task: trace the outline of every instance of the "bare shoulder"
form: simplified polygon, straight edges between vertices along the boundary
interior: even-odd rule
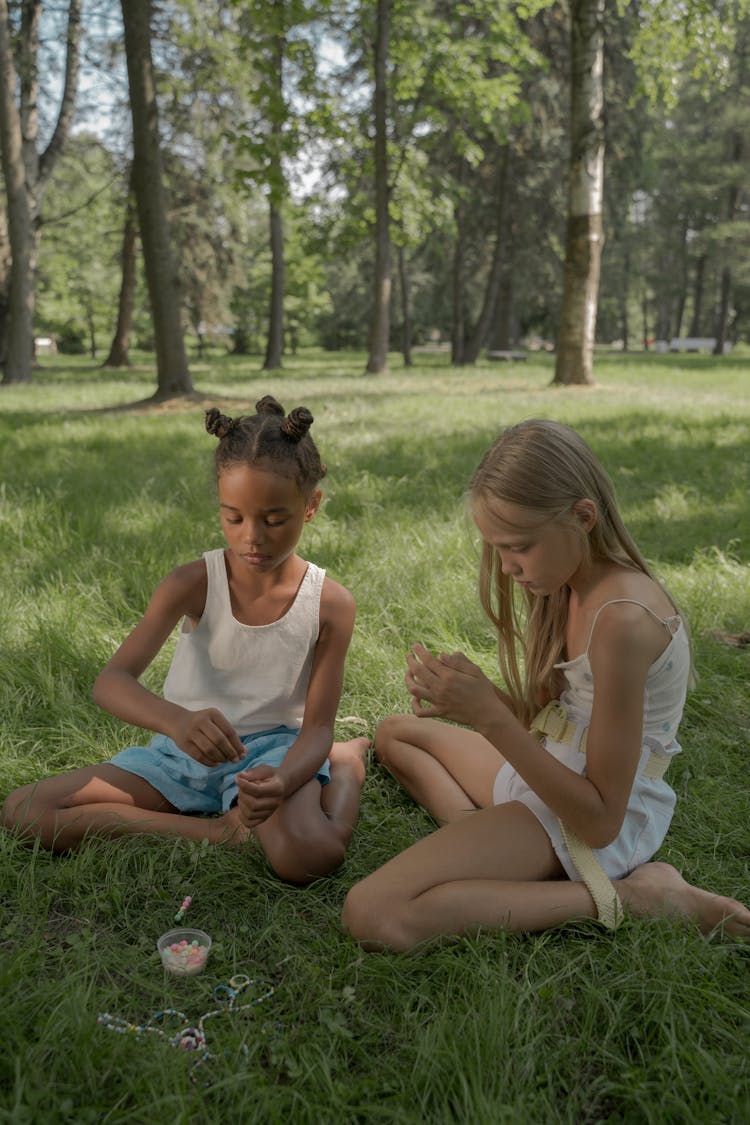
[[[321,595],[321,609],[326,612],[350,612],[353,616],[355,609],[355,599],[349,590],[326,575],[324,580]]]
[[[671,632],[665,625],[665,620],[675,615],[675,610],[664,591],[646,576],[642,576],[645,581],[607,599],[599,609],[591,639],[590,650],[592,661],[604,658],[632,660],[649,665],[656,659],[669,643]]]
[[[207,591],[207,571],[204,559],[199,559],[177,567],[164,577],[155,590],[152,601],[162,606],[169,606],[196,620],[202,616],[205,606]]]
[[[348,646],[354,629],[354,615],[355,611],[354,598],[347,589],[326,575],[320,595],[320,629],[331,631],[331,636],[337,635],[345,638]]]

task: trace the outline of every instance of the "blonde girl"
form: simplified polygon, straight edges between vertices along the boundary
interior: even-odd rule
[[[416,643],[407,659],[406,681],[414,714],[388,717],[376,731],[376,756],[443,826],[351,889],[343,910],[343,926],[370,949],[406,950],[436,935],[461,935],[484,929],[539,931],[576,918],[595,918],[614,928],[626,909],[638,914],[669,912],[692,918],[706,931],[722,924],[727,933],[750,936],[750,912],[739,903],[690,886],[668,864],[647,862],[665,839],[676,797],[664,776],[680,747],[676,737],[691,673],[690,641],[683,615],[653,574],[621,521],[609,479],[580,435],[553,421],[531,420],[505,430],[485,456],[470,483],[470,510],[483,541],[480,583],[482,605],[497,629],[503,691],[461,653],[434,655]]]
[[[93,697],[100,706],[127,722],[157,733],[148,746],[129,747],[110,761],[24,785],[5,800],[2,824],[56,852],[73,848],[90,836],[150,833],[237,844],[254,834],[278,876],[301,885],[339,866],[357,820],[367,738],[334,744],[333,731],[356,609],[351,594],[296,551],[304,526],[315,516],[323,496],[319,484],[326,471],[309,431],[314,417],[304,406],[287,413],[268,395],[257,403],[255,415],[232,419],[213,409],[206,413],[206,429],[218,439],[215,460],[221,526],[226,544],[170,572],[157,587],[143,616],[97,678]],[[180,622],[181,629],[161,696],[149,691],[139,680]]]

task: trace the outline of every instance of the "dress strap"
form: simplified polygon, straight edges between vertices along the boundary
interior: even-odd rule
[[[672,637],[676,631],[672,627],[672,623],[679,620],[679,615],[675,614],[665,618],[661,617],[646,604],[636,599],[626,598],[614,598],[604,603],[597,609],[592,622],[586,644],[585,653],[588,654],[589,649],[594,629],[601,611],[605,608],[613,604],[634,604],[639,606],[648,612],[654,619],[665,627]]]

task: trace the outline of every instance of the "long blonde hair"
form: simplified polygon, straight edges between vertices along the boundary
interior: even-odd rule
[[[491,515],[496,502],[512,503],[538,514],[541,523],[555,520],[580,534],[586,560],[608,560],[642,572],[662,587],[624,525],[617,508],[613,486],[601,464],[581,436],[563,423],[531,418],[504,430],[482,459],[470,483],[469,500],[473,508],[479,507]],[[519,718],[528,723],[539,708],[540,698],[556,698],[562,685],[553,664],[564,659],[569,591],[567,586],[545,597],[518,590],[511,577],[502,573],[499,555],[493,546],[484,541],[480,569],[480,597],[483,608],[497,629],[500,666],[507,691],[513,699]],[[573,506],[584,497],[594,502],[598,517],[589,533],[573,515]],[[678,613],[679,609],[670,594],[664,590]]]

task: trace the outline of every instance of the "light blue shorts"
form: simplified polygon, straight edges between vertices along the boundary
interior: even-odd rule
[[[186,754],[170,739],[163,735],[156,735],[148,746],[130,747],[117,754],[109,763],[143,778],[180,812],[189,812],[207,814],[225,812],[231,808],[238,795],[236,776],[242,771],[261,764],[278,767],[300,732],[295,729],[279,727],[270,730],[244,736],[240,739],[247,750],[246,756],[239,762],[227,762],[214,766],[206,766]],[[329,763],[326,759],[316,776],[322,786],[330,780]]]

